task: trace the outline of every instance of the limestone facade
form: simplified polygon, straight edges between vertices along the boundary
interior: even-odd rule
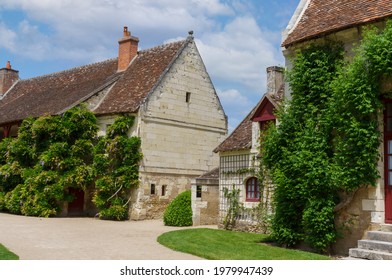
[[[132,192],[130,216],[132,220],[162,218],[164,210],[170,201],[183,191],[191,188],[191,179],[211,170],[218,165],[219,157],[212,150],[227,136],[227,119],[211,81],[195,44],[190,42],[144,102],[135,116],[135,124],[129,133],[130,136],[139,136],[142,140],[141,150],[143,157],[140,167],[140,187]],[[114,122],[116,115],[98,117],[98,123],[100,130],[99,135],[105,134],[107,127]],[[96,103],[92,97],[91,106]]]
[[[214,225],[218,224],[219,220],[219,167],[193,180],[192,181],[192,190],[191,194],[192,200],[193,226],[206,225]]]

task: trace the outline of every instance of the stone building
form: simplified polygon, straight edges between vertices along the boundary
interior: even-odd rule
[[[194,226],[205,225],[217,225],[219,221],[219,168],[212,169],[213,170],[202,175],[193,180],[192,181],[192,190],[191,194],[192,208],[192,218]]]
[[[296,51],[312,43],[319,44],[327,40],[343,42],[346,58],[353,56],[353,47],[361,41],[364,29],[369,26],[375,26],[382,29],[385,25],[386,21],[392,17],[392,1],[386,0],[343,0],[339,1],[325,0],[301,0],[286,29],[283,34],[283,53],[286,59],[287,68],[291,67],[290,58]],[[383,247],[375,240],[368,240],[383,234],[379,232],[366,232],[373,229],[388,228],[385,224],[392,224],[392,189],[391,180],[392,172],[387,172],[391,165],[391,158],[385,148],[392,140],[386,130],[387,122],[383,123],[384,116],[380,113],[380,129],[384,135],[384,142],[380,147],[381,158],[378,165],[380,177],[376,187],[364,187],[357,192],[352,201],[336,218],[337,227],[345,228],[343,235],[334,246],[336,252],[346,254],[351,247],[356,247],[358,239],[365,238],[366,240],[360,240],[358,244],[360,248],[349,250],[352,256],[368,258],[392,258],[391,244]],[[387,105],[384,114],[390,115],[390,105]],[[286,87],[286,97],[290,98],[290,88]],[[390,104],[392,100],[386,100],[384,104]],[[377,253],[377,245],[383,252]],[[386,237],[386,240],[392,241],[391,237]]]
[[[28,117],[38,117],[44,115],[58,115],[81,103],[86,103],[89,109],[97,115],[100,134],[105,134],[108,125],[112,124],[117,116],[125,113],[135,115],[135,123],[128,135],[141,137],[141,151],[144,156],[139,169],[140,187],[132,192],[130,214],[131,220],[160,218],[166,205],[179,193],[191,187],[191,179],[211,170],[218,165],[219,158],[211,151],[227,136],[227,118],[195,43],[192,33],[184,40],[163,45],[144,50],[138,50],[139,39],[131,35],[126,26],[119,42],[119,57],[104,61],[30,79],[20,80],[17,71],[8,63],[6,67],[0,70],[0,138],[17,135],[18,126],[22,120]],[[92,194],[81,192],[75,201],[82,201],[79,205],[71,206],[78,208],[80,213],[86,213]]]
[[[260,202],[264,203],[265,209],[269,209],[272,191],[272,185],[265,181],[261,185],[258,178],[259,168],[259,148],[260,132],[266,128],[268,124],[277,122],[274,112],[282,100],[284,92],[284,84],[283,69],[276,66],[267,68],[267,92],[259,102],[246,117],[234,130],[225,141],[215,148],[214,152],[219,154],[219,216],[218,220],[221,226],[227,214],[228,206],[228,201],[224,195],[225,189],[232,191],[235,189],[239,190],[239,201],[243,208],[237,215],[236,220],[236,228],[243,230],[260,231],[260,213],[255,209],[260,206]]]

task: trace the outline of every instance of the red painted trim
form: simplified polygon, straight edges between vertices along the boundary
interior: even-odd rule
[[[276,119],[276,117],[274,113],[275,107],[267,98],[265,98],[256,110],[252,118],[252,121],[255,122],[271,120]]]
[[[392,224],[392,184],[389,184],[389,173],[392,169],[389,169],[388,156],[392,156],[392,151],[388,152],[388,141],[392,141],[392,131],[387,131],[388,120],[392,121],[392,115],[390,116],[387,115],[387,104],[392,104],[392,99],[383,100],[385,107],[383,116],[384,120],[384,177],[385,199],[385,223]]]
[[[4,131],[3,129],[4,138],[8,138],[9,137],[12,125],[7,125],[3,126]]]
[[[246,182],[245,189],[246,187],[246,202],[259,202],[260,200],[260,189],[258,179],[255,177],[250,177]],[[250,193],[254,193],[253,194],[252,196],[256,196],[257,197],[251,197],[250,199]],[[253,186],[254,189],[252,191],[249,189]]]

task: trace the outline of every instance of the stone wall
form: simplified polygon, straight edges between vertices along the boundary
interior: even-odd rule
[[[219,179],[196,179],[192,181],[192,201],[193,223],[194,226],[205,225],[217,225],[219,216]],[[197,197],[198,189],[199,188],[200,197]]]
[[[169,203],[180,193],[191,188],[191,180],[195,177],[170,174],[154,174],[142,172],[140,174],[140,185],[138,189],[134,189],[131,194],[132,197],[130,211],[130,217],[132,220],[155,219],[159,219],[163,218],[163,213]],[[154,189],[152,192],[152,185]]]
[[[363,238],[366,231],[370,229],[371,225],[371,211],[363,211],[362,207],[363,201],[368,198],[368,188],[362,188],[357,191],[351,203],[346,207],[337,213],[335,219],[335,224],[338,234],[338,238],[336,243],[332,247],[333,253],[341,255],[348,255],[349,249],[357,247],[357,241]]]
[[[150,219],[161,218],[166,205],[181,192],[191,188],[191,180],[219,165],[219,156],[212,152],[227,135],[227,121],[226,116],[200,56],[194,42],[190,42],[160,82],[141,107],[139,113],[137,131],[142,140],[143,159],[140,166],[141,185],[132,208],[131,219]],[[160,193],[163,185],[166,189],[166,195],[157,197],[150,194],[152,183]]]

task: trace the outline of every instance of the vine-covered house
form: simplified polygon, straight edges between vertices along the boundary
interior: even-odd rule
[[[335,224],[340,235],[334,245],[335,252],[347,254],[350,248],[357,247],[360,248],[350,250],[350,255],[355,257],[370,258],[383,258],[392,259],[391,245],[380,244],[376,239],[382,233],[371,230],[388,230],[387,224],[392,224],[392,135],[391,131],[392,101],[388,93],[392,92],[390,73],[388,77],[379,80],[379,94],[384,106],[380,109],[378,118],[381,135],[379,150],[378,172],[380,177],[375,186],[358,186],[358,190],[345,198],[346,202],[336,213]],[[283,33],[283,41],[282,46],[287,68],[291,70],[293,58],[298,50],[302,50],[312,45],[321,45],[327,42],[339,42],[343,44],[345,61],[351,61],[355,52],[355,47],[360,45],[369,27],[375,27],[382,31],[386,28],[388,22],[392,17],[392,1],[386,0],[343,0],[339,1],[325,0],[301,0],[286,29]],[[290,99],[291,86],[287,86],[285,92],[286,98]],[[390,46],[385,51],[391,53]],[[384,241],[391,240],[388,236]],[[376,55],[385,55],[380,52]]]
[[[167,204],[179,193],[190,188],[191,179],[209,171],[218,164],[218,156],[211,151],[227,136],[227,118],[195,43],[192,31],[185,40],[166,44],[143,50],[138,50],[139,39],[131,35],[125,26],[123,36],[119,41],[119,50],[117,58],[82,66],[56,73],[23,80],[19,80],[19,72],[13,69],[8,61],[5,68],[0,69],[0,139],[7,137],[16,137],[21,121],[29,117],[38,117],[46,115],[60,115],[69,109],[83,103],[97,116],[99,128],[98,135],[104,135],[117,116],[127,114],[135,117],[135,122],[128,135],[140,137],[143,157],[139,167],[139,187],[131,192],[130,219],[149,219],[160,218]],[[91,207],[92,191],[74,191],[75,199],[64,208],[62,215],[77,214],[95,214]]]
[[[259,162],[260,152],[260,134],[270,125],[276,123],[276,118],[275,111],[283,99],[284,91],[284,73],[283,68],[275,66],[267,67],[267,91],[258,103],[245,118],[221,144],[214,149],[214,152],[219,154],[219,215],[218,222],[222,227],[227,216],[230,203],[224,192],[232,192],[238,189],[238,198],[241,209],[235,213],[235,227],[244,230],[260,231],[260,211],[269,210],[273,189],[271,184],[265,182],[261,185],[260,178]],[[260,210],[260,202],[264,204]]]

